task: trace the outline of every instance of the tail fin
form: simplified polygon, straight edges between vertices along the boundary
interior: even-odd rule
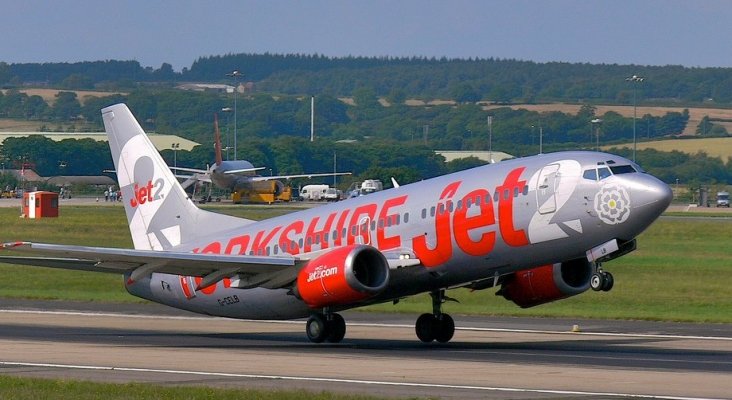
[[[219,232],[247,224],[253,221],[209,212],[197,208],[177,180],[125,104],[118,104],[102,109],[102,114],[119,183],[135,249],[154,250],[167,250],[186,243],[190,243]]]
[[[218,117],[216,113],[214,115],[214,126],[215,130],[214,135],[215,143],[214,141],[215,153],[215,157],[216,165],[219,166],[221,165],[223,160],[222,157],[222,153],[221,140],[219,128],[218,123]]]

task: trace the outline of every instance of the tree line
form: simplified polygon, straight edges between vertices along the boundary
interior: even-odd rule
[[[527,103],[554,101],[620,104],[645,103],[730,105],[732,101],[732,70],[728,68],[690,68],[679,66],[654,66],[552,62],[542,63],[510,59],[482,58],[459,59],[416,57],[326,57],[319,54],[232,54],[201,57],[179,72],[174,71],[169,63],[164,63],[158,68],[144,67],[134,60],[123,61],[113,60],[73,63],[11,64],[0,62],[0,86],[15,87],[30,83],[70,89],[132,89],[142,85],[158,84],[171,85],[177,82],[190,81],[234,83],[226,74],[238,69],[262,91],[302,95],[326,93],[334,97],[351,96],[359,87],[370,86],[379,97],[401,92],[412,98],[469,101],[485,100],[500,103],[516,102]],[[625,81],[631,75],[645,76],[644,82]]]
[[[482,164],[478,159],[446,162],[432,150],[489,150],[487,117],[492,117],[492,149],[519,156],[537,154],[541,140],[544,152],[595,148],[598,134],[602,145],[630,141],[633,134],[633,120],[610,111],[599,116],[592,104],[585,104],[576,115],[554,112],[539,112],[503,107],[488,110],[477,104],[426,106],[408,106],[402,103],[384,104],[373,89],[364,87],[354,93],[353,106],[329,95],[316,95],[316,141],[309,142],[310,103],[306,97],[256,93],[239,97],[237,107],[237,159],[246,159],[274,174],[329,172],[335,170],[352,172],[357,176],[340,181],[378,177],[388,182],[393,175],[403,184]],[[229,157],[233,159],[234,118],[232,112],[222,112],[233,107],[232,94],[143,88],[128,93],[87,99],[82,107],[72,92],[60,92],[53,106],[46,105],[48,113],[69,102],[81,118],[67,120],[86,130],[104,130],[99,109],[120,102],[126,102],[146,130],[177,135],[202,143],[192,151],[177,151],[178,165],[202,168],[213,161],[213,115],[218,112],[223,143]],[[7,139],[0,152],[9,165],[23,161],[33,163],[40,175],[99,175],[104,169],[113,169],[106,143],[70,140],[57,142],[42,137]],[[673,153],[639,152],[638,159],[643,166],[668,181],[732,182],[729,164],[702,154],[691,156]],[[643,115],[637,121],[637,133],[641,140],[657,138],[683,131],[688,121],[688,111],[657,116]],[[12,91],[0,99],[0,113],[11,113],[2,105],[17,104],[7,99],[18,97]],[[172,164],[173,150],[162,150],[163,155]],[[590,121],[601,118],[603,124],[593,126]],[[32,95],[19,104],[27,104]]]

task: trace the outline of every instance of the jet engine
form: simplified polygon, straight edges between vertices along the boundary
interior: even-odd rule
[[[309,307],[314,308],[351,304],[368,299],[382,292],[387,286],[389,279],[389,268],[387,260],[381,252],[372,247],[364,245],[352,245],[333,250],[310,261],[299,273],[297,278],[295,292]]]
[[[593,271],[593,265],[585,259],[576,259],[560,263],[546,265],[530,269],[515,272],[504,281],[497,295],[501,295],[523,308],[527,308],[580,294],[590,288],[590,281]]]

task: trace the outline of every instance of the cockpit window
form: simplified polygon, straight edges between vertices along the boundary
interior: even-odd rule
[[[597,174],[596,169],[592,168],[594,169],[589,169],[584,171],[583,174],[583,178],[586,179],[594,181],[598,180],[597,179]]]
[[[602,180],[611,176],[613,175],[607,167],[601,167],[599,168],[598,169],[598,175],[600,180]]]
[[[611,166],[610,168],[612,172],[614,175],[631,173],[635,173],[636,171],[634,167],[630,165],[619,165],[615,166]]]

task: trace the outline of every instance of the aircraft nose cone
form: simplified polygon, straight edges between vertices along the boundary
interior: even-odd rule
[[[642,183],[636,186],[637,201],[635,203],[637,211],[647,216],[651,221],[656,219],[660,214],[664,212],[671,203],[673,198],[673,194],[670,187],[665,183],[650,175],[643,176]]]
[[[671,188],[663,182],[653,177],[650,182],[647,182],[646,192],[647,204],[655,204],[658,209],[662,212],[672,203],[673,195]]]

